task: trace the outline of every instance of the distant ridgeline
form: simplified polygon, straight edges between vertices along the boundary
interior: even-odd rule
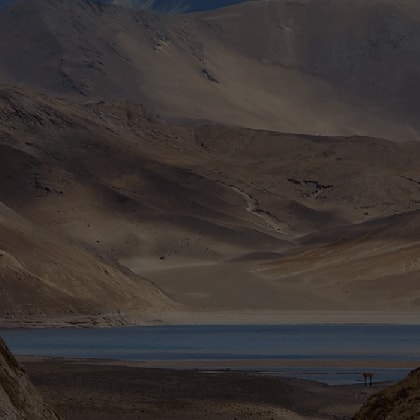
[[[165,13],[184,13],[204,11],[216,9],[253,0],[84,0],[87,1],[93,1],[105,4],[114,4],[129,8],[153,10],[153,11]],[[23,0],[0,0],[0,8],[3,8],[12,4]]]
[[[146,9],[166,13],[184,13],[211,10],[236,4],[250,0],[98,0],[103,3],[110,3],[138,9]]]

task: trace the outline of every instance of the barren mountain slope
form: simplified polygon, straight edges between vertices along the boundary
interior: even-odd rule
[[[76,0],[28,0],[0,11],[0,55],[2,59],[0,82],[39,89],[74,98],[128,98],[166,116],[212,120],[242,126],[291,132],[330,135],[366,135],[401,140],[418,139],[417,103],[419,58],[417,48],[420,32],[417,24],[420,14],[415,0],[407,0],[396,5],[388,0],[366,1],[298,1],[274,0],[249,2],[207,13],[186,15],[165,15]]]
[[[4,201],[29,219],[70,236],[77,242],[112,253],[121,257],[133,253],[156,258],[177,252],[193,257],[213,259],[225,255],[237,255],[258,247],[269,249],[287,244],[282,234],[272,234],[270,227],[246,209],[246,202],[242,195],[220,181],[221,175],[206,175],[206,167],[200,174],[200,167],[209,162],[211,174],[218,169],[211,167],[211,161],[215,159],[196,138],[194,128],[161,124],[140,107],[125,103],[78,106],[37,95],[27,95],[16,90],[6,89],[1,96],[0,119],[3,123],[1,166],[1,188]]]
[[[10,420],[57,420],[58,418],[52,410],[48,407],[30,382],[28,376],[19,366],[15,359],[6,346],[2,339],[0,339],[0,418]]]
[[[97,196],[89,196],[89,188],[84,189],[85,175],[73,160],[75,174],[66,171],[62,154],[52,157],[53,151],[58,149],[65,154],[65,150],[56,139],[60,132],[64,142],[82,133],[70,130],[71,122],[48,106],[50,113],[44,114],[45,121],[37,119],[39,114],[29,114],[27,106],[33,111],[33,96],[18,95],[20,105],[10,102],[10,91],[2,91],[0,118],[2,122],[0,153],[1,190],[0,217],[0,280],[2,289],[0,311],[4,319],[55,323],[54,318],[58,318],[57,322],[71,322],[75,315],[85,315],[106,323],[121,322],[120,312],[147,316],[148,312],[175,307],[154,285],[119,265],[115,260],[100,255],[93,247],[77,238],[72,242],[72,235],[63,238],[57,225],[68,223],[68,232],[75,232],[79,217],[73,206],[84,208],[84,200],[94,199],[105,193],[98,185]],[[45,125],[47,120],[46,138],[37,137],[35,127]],[[51,149],[44,154],[40,142],[49,140]],[[84,150],[75,148],[75,160]],[[48,99],[42,97],[41,105],[47,103]],[[66,218],[68,212],[73,214],[73,219]],[[64,192],[69,195],[68,200],[63,198]],[[69,190],[74,194],[74,201]]]
[[[234,51],[241,51],[248,57],[264,62],[268,65],[275,65],[315,76],[332,84],[344,94],[349,91],[372,102],[372,112],[379,105],[383,111],[389,110],[397,111],[402,119],[417,116],[419,109],[418,96],[420,81],[418,45],[420,41],[420,7],[417,1],[369,0],[336,1],[326,0],[265,0],[267,1],[248,2],[236,7],[209,12],[206,18],[209,22],[216,22],[223,30],[219,36]],[[253,32],[245,29],[256,25],[267,29]],[[326,98],[318,98],[321,103]]]
[[[361,137],[335,138],[292,135],[212,125],[168,124],[138,106],[125,102],[80,105],[16,89],[2,88],[0,96],[0,192],[3,202],[30,222],[30,226],[5,211],[3,233],[12,228],[14,233],[1,236],[9,267],[20,273],[28,271],[31,283],[43,279],[44,287],[58,284],[60,291],[52,297],[76,312],[84,310],[86,303],[79,298],[94,299],[75,279],[83,283],[84,260],[99,275],[91,274],[97,285],[104,283],[112,299],[98,294],[94,304],[109,311],[121,306],[132,312],[141,293],[146,293],[156,307],[164,308],[163,298],[140,282],[142,292],[133,285],[133,276],[128,273],[122,277],[117,261],[154,281],[179,302],[200,309],[340,310],[386,310],[398,284],[398,299],[393,306],[395,310],[416,310],[418,302],[414,279],[417,268],[417,211],[420,203],[419,142],[400,143]],[[20,234],[32,248],[54,249],[51,255],[38,266],[25,245],[15,242]],[[53,261],[46,267],[64,267],[66,275],[45,273],[45,261]],[[110,287],[104,277],[105,269],[119,278]],[[70,292],[79,306],[60,292]],[[92,255],[99,255],[106,260],[99,263]],[[47,233],[41,238],[36,229]]]
[[[122,322],[125,314],[133,314],[146,317],[149,312],[170,308],[174,306],[154,285],[120,267],[114,262],[101,260],[85,250],[70,246],[64,239],[51,236],[43,230],[26,221],[5,206],[0,205],[0,281],[2,292],[0,296],[0,312],[3,320],[24,320],[32,323],[47,322],[54,323],[78,321],[72,318],[79,315],[91,316],[90,320],[110,324]]]
[[[374,311],[393,314],[397,312],[417,313],[420,302],[420,295],[418,289],[418,278],[420,270],[418,232],[420,228],[420,218],[418,211],[335,229],[300,239],[297,248],[279,254],[255,253],[216,265],[201,267],[188,266],[144,273],[178,301],[190,305],[203,306],[209,310],[232,308],[237,310],[282,311],[328,311],[347,312],[358,311],[366,314],[358,322],[372,320],[371,316]],[[389,321],[394,321],[391,314]]]
[[[344,310],[361,310],[368,311],[397,309],[416,312],[420,304],[420,294],[417,287],[417,281],[420,270],[418,233],[420,229],[420,214],[416,211],[410,213],[379,219],[359,225],[311,236],[302,239],[303,249],[266,261],[253,264],[253,270],[263,279],[276,287],[287,289],[291,287],[311,291],[324,299],[339,302],[339,307]]]

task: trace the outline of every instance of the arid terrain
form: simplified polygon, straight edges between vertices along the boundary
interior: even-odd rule
[[[156,2],[105,4],[75,0],[24,0],[0,7],[0,232],[1,313],[3,325],[92,325],[112,325],[130,322],[287,322],[292,317],[302,322],[334,320],[342,322],[415,322],[420,296],[417,286],[420,215],[420,183],[417,102],[419,83],[418,50],[420,10],[415,1],[364,1],[284,0],[250,1],[200,13],[174,14],[152,13],[160,7]]]
[[[2,277],[3,287],[1,311],[5,318],[45,321],[62,316],[70,319],[76,315],[102,315],[101,322],[110,323],[132,316],[145,322],[159,318],[159,313],[194,311],[282,312],[287,311],[337,311],[386,312],[392,303],[392,312],[416,313],[419,296],[416,285],[418,242],[416,231],[419,225],[420,175],[417,163],[420,142],[396,142],[365,137],[313,137],[222,126],[167,122],[139,106],[125,101],[78,104],[15,88],[3,87],[0,97],[0,166]]]
[[[286,379],[236,371],[205,372],[143,368],[132,364],[128,366],[109,365],[106,361],[95,364],[55,359],[55,360],[26,361],[25,365],[34,383],[63,419],[86,420],[107,419],[111,420],[158,419],[166,420],[197,419],[234,419],[319,420],[350,419],[370,395],[383,389],[384,384],[377,384],[371,388],[363,385],[331,386],[314,382],[294,379]]]
[[[152,419],[172,420],[183,419],[223,419],[242,418],[288,420],[316,420],[351,419],[354,413],[359,410],[354,420],[390,419],[395,418],[403,420],[415,418],[418,412],[415,402],[418,388],[418,371],[413,371],[406,379],[392,386],[374,383],[373,387],[367,387],[362,384],[339,386],[330,386],[316,382],[226,370],[208,372],[196,370],[173,370],[145,367],[140,363],[113,362],[104,360],[74,360],[22,357],[19,364],[1,341],[0,372],[0,418],[5,420],[52,419],[86,420],[105,419],[109,420]],[[42,399],[48,399],[52,409]],[[28,375],[38,389],[34,389]]]
[[[418,323],[420,259],[420,122],[420,6],[418,0],[223,0],[219,2],[171,0],[0,0],[0,327],[120,326],[137,324]],[[368,389],[360,385],[334,387],[316,383],[228,371],[169,370],[104,361],[90,362],[59,359],[21,359],[35,385],[53,408],[48,407],[4,345],[0,341],[0,419],[55,419],[54,408],[62,419],[152,419],[245,418],[306,420],[349,419],[364,403],[357,420],[402,419],[418,416],[418,372],[367,401],[369,395],[384,388],[384,383]]]
[[[0,188],[2,199],[1,267],[3,271],[2,313],[11,317],[60,316],[103,314],[116,320],[124,315],[143,316],[143,321],[160,317],[155,313],[173,311],[278,311],[383,311],[416,313],[419,297],[416,285],[420,190],[420,174],[417,163],[420,142],[396,142],[365,137],[314,137],[223,126],[167,122],[137,105],[124,101],[78,104],[19,89],[4,87],[0,96],[1,143]],[[10,272],[22,280],[18,283],[11,279]]]
[[[348,1],[310,0],[278,0],[250,1],[213,11],[180,15],[159,14],[112,5],[102,5],[83,0],[27,0],[0,10],[0,83],[32,88],[57,96],[67,96],[77,101],[125,99],[143,104],[150,110],[166,117],[211,121],[251,128],[318,135],[359,135],[393,139],[399,141],[419,139],[418,106],[420,56],[418,51],[420,11],[417,0],[358,0]]]

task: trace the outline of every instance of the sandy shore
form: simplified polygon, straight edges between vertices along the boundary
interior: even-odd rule
[[[250,369],[257,371],[260,369],[275,368],[346,368],[384,369],[414,369],[418,367],[418,362],[414,360],[377,359],[373,360],[337,360],[291,359],[234,359],[212,360],[165,360],[143,361],[114,360],[108,359],[59,358],[55,357],[25,355],[21,355],[16,357],[22,364],[33,363],[50,363],[57,362],[103,366],[112,366],[142,368],[186,369],[229,369],[242,370]]]
[[[219,371],[217,374],[198,370],[175,370],[140,367],[140,363],[131,363],[128,367],[121,362],[97,361],[93,362],[58,359],[19,358],[30,375],[32,380],[54,407],[61,418],[71,420],[132,420],[140,418],[149,420],[214,419],[269,419],[292,420],[350,419],[368,397],[383,388],[383,384],[376,384],[371,388],[362,385],[330,386],[320,383],[295,379],[287,379],[237,371]]]
[[[264,360],[224,360],[216,361],[212,360],[196,361],[187,360],[175,361],[168,361],[162,360],[158,361],[136,362],[129,364],[125,362],[106,362],[106,364],[111,364],[127,366],[139,366],[154,368],[198,369],[206,368],[211,369],[250,369],[257,370],[261,369],[296,368],[350,368],[381,369],[414,369],[418,367],[418,362],[407,360],[302,360],[288,359],[276,360],[266,359]]]
[[[204,311],[184,310],[186,311],[149,312],[138,314],[126,314],[122,313],[114,314],[108,314],[97,316],[84,316],[80,315],[68,317],[61,317],[21,319],[16,319],[12,317],[4,317],[0,322],[0,328],[43,328],[47,327],[62,328],[75,328],[79,327],[90,328],[95,327],[100,328],[130,326],[168,325],[294,325],[305,324],[309,325],[320,324],[381,324],[404,325],[419,325],[419,314],[415,312],[347,311],[222,311]]]
[[[281,324],[382,324],[409,325],[417,325],[419,322],[419,312],[358,311],[286,311],[282,312],[278,311],[214,311],[210,312],[196,311],[172,311],[170,312],[162,312],[153,314],[148,320],[144,318],[136,320],[140,323],[145,322],[173,325],[194,325],[247,324],[251,325],[262,324],[272,325]]]

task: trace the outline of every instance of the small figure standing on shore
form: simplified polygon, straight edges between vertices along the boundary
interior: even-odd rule
[[[363,373],[365,387],[366,386],[368,385],[368,381],[369,381],[369,385],[371,388],[373,379],[373,373]]]

